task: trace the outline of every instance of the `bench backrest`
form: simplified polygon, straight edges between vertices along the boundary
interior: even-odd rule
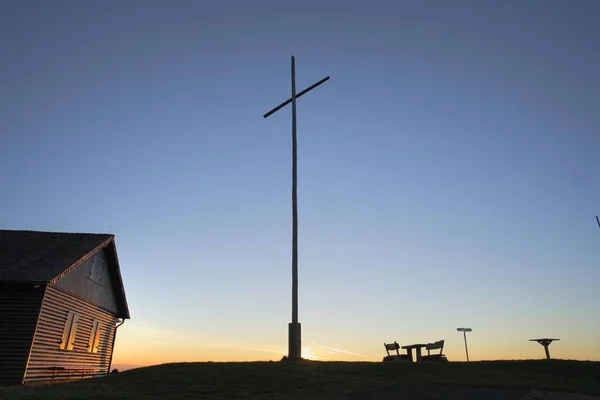
[[[431,350],[441,349],[440,350],[440,354],[442,354],[444,344],[444,340],[441,340],[436,342],[427,344],[426,347],[427,352],[428,350],[428,355]]]
[[[432,343],[430,343],[426,345],[426,349],[429,350],[442,349],[444,345],[444,340],[442,340]]]
[[[399,344],[396,342],[388,344],[383,343],[385,344],[386,350],[398,350],[399,348]]]
[[[388,344],[384,343],[385,348],[388,355],[389,357],[389,351],[393,351],[395,350],[399,355],[399,349],[400,347],[398,343],[396,342],[392,343],[390,343]]]

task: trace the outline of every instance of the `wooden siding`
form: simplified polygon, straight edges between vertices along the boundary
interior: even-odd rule
[[[104,249],[100,249],[96,254],[83,262],[63,277],[57,282],[56,286],[89,301],[114,314],[118,314],[118,309],[113,287],[116,283],[112,281],[108,268],[108,262]],[[96,256],[100,261],[93,262]]]
[[[118,319],[98,306],[94,305],[53,286],[48,286],[45,295],[25,376],[24,383],[42,382],[51,380],[56,381],[79,379],[87,377],[108,375],[116,324]],[[60,346],[69,312],[74,312],[79,316],[72,350],[61,350]],[[95,319],[100,322],[100,329],[98,351],[94,353],[88,351]]]
[[[32,285],[10,285],[2,284],[0,290],[0,383],[9,385],[22,383],[29,354],[44,293],[45,285],[40,285],[36,288]]]

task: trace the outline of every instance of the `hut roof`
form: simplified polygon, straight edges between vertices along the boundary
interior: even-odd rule
[[[129,313],[122,281],[113,234],[73,233],[45,232],[22,230],[0,230],[0,283],[26,283],[43,284],[54,283],[102,248],[106,248],[108,255],[112,262],[109,262],[109,271],[114,284],[115,293],[120,311],[120,317],[129,318]]]

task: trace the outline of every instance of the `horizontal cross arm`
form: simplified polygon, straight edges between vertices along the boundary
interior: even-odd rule
[[[331,78],[328,76],[300,92],[296,94],[296,99],[325,82]],[[263,117],[266,118],[270,116],[272,114],[288,104],[293,100],[290,98],[265,114],[264,115]]]

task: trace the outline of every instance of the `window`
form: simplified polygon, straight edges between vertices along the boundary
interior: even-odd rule
[[[103,283],[104,261],[99,257],[95,255],[92,260],[92,263],[90,269],[89,279],[98,284],[103,286]]]
[[[67,318],[62,336],[62,340],[60,344],[60,349],[65,350],[73,350],[77,328],[80,316],[72,312],[68,312]]]
[[[99,321],[95,320],[94,319],[91,334],[88,346],[88,352],[95,353],[99,352],[98,351],[100,334],[101,330],[101,326]]]

